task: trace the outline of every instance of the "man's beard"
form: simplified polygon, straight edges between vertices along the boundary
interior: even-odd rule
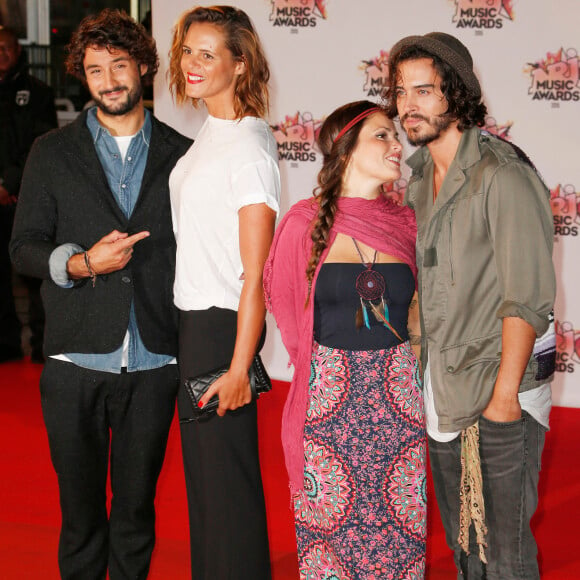
[[[409,143],[414,146],[424,146],[438,139],[441,135],[451,124],[453,120],[449,115],[445,114],[429,118],[419,115],[405,115],[401,121],[403,128],[405,128],[404,122],[408,117],[421,119],[424,121],[424,125],[414,133],[414,129],[409,130],[405,130]]]
[[[140,81],[131,91],[125,86],[116,87],[112,90],[99,93],[98,97],[93,96],[97,106],[100,110],[109,115],[120,116],[132,111],[139,102],[143,93],[142,83]],[[105,104],[102,98],[106,93],[111,92],[118,91],[121,90],[127,90],[125,101],[120,100],[110,105]]]

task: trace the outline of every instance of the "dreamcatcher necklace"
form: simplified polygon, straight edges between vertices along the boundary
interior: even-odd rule
[[[364,257],[356,240],[352,238],[354,244],[361,261],[365,268],[357,277],[356,282],[356,289],[360,299],[360,306],[357,311],[356,316],[356,325],[357,329],[362,327],[363,325],[370,329],[368,311],[371,311],[377,321],[382,322],[402,342],[402,338],[390,323],[388,306],[385,300],[384,295],[386,288],[385,280],[381,273],[373,269],[375,265],[378,251],[375,249],[372,262],[367,262]]]

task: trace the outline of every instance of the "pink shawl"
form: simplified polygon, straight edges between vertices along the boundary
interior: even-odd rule
[[[395,256],[409,265],[416,279],[415,244],[417,230],[414,213],[409,208],[398,205],[382,196],[374,200],[339,197],[335,221],[329,237],[329,243],[322,255],[313,279],[311,299],[305,309],[308,287],[305,274],[312,247],[310,235],[312,222],[317,214],[318,206],[314,198],[303,200],[294,205],[286,214],[277,228],[264,270],[264,286],[267,309],[273,313],[295,371],[283,412],[282,423],[282,441],[292,494],[303,488],[304,451],[303,446],[303,435],[308,399],[308,391],[313,334],[314,290],[319,271],[338,232],[348,235],[384,253]]]

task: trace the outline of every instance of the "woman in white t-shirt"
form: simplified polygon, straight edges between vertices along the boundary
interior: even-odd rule
[[[170,86],[178,104],[191,100],[196,107],[203,100],[209,115],[191,148],[175,167],[169,180],[177,253],[174,301],[180,312],[179,362],[182,381],[178,402],[189,511],[193,575],[197,579],[270,579],[268,539],[257,443],[256,403],[251,397],[247,370],[263,341],[265,310],[262,288],[262,270],[270,247],[279,206],[280,186],[276,142],[263,116],[267,113],[269,68],[257,35],[246,13],[233,7],[195,7],[181,16],[176,26],[170,56]],[[193,419],[192,403],[182,385],[187,377],[195,377],[228,365],[229,371],[216,381],[201,400],[204,405],[217,393],[219,400],[218,413],[201,422]]]

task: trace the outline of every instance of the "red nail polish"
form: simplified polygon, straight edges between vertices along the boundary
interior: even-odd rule
[[[198,407],[200,408],[204,408],[202,407],[204,406],[202,402],[201,401],[198,403]]]

